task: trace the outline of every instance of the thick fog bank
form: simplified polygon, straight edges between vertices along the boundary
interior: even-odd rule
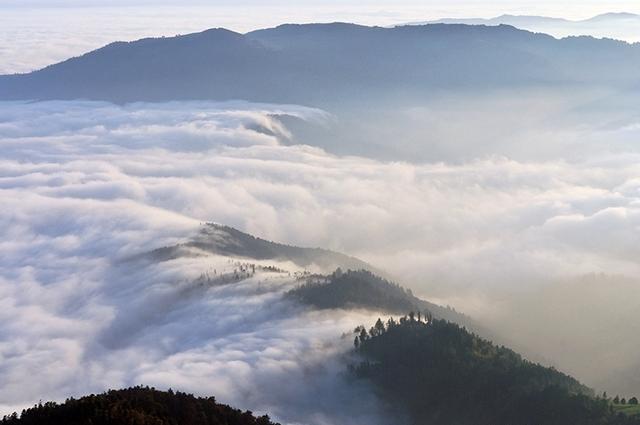
[[[532,84],[518,89],[489,90],[481,88],[434,91],[423,97],[399,94],[370,102],[361,102],[345,99],[328,107],[332,114],[321,121],[307,122],[287,117],[282,120],[293,134],[293,142],[314,145],[336,154],[364,156],[386,161],[462,163],[492,156],[503,156],[523,162],[556,160],[587,161],[604,153],[613,154],[637,151],[638,129],[640,110],[637,100],[640,94],[637,90],[620,90],[568,85],[562,87]]]
[[[638,307],[636,301],[640,231],[640,155],[632,142],[640,129],[632,116],[599,130],[589,126],[583,134],[599,140],[609,134],[611,144],[623,140],[624,149],[590,142],[583,155],[568,160],[561,155],[517,160],[498,153],[437,162],[396,162],[329,154],[320,148],[299,144],[276,116],[287,115],[324,123],[333,119],[321,111],[291,106],[197,103],[139,104],[123,106],[88,102],[11,103],[0,103],[0,317],[1,323],[0,402],[3,411],[32,402],[139,383],[216,394],[220,400],[258,411],[269,411],[291,424],[310,417],[317,424],[369,423],[379,412],[366,407],[375,403],[366,388],[346,386],[336,359],[350,346],[339,334],[374,317],[365,313],[318,315],[280,301],[281,291],[293,284],[287,276],[259,276],[233,287],[202,288],[189,286],[202,272],[230,267],[225,258],[183,259],[157,265],[126,261],[137,254],[184,240],[197,232],[201,221],[217,221],[266,238],[293,244],[331,248],[355,255],[391,273],[421,296],[452,305],[484,321],[536,355],[608,391],[640,391],[636,376]],[[557,139],[529,138],[527,143],[552,148]],[[344,402],[348,393],[360,402]],[[327,396],[311,403],[318,392]]]
[[[278,146],[277,137],[286,137],[286,131],[267,115],[284,111],[301,116],[317,114],[311,110],[253,105],[176,104],[121,107],[92,103],[0,104],[0,199],[0,323],[0,412],[5,414],[43,400],[55,400],[139,384],[216,396],[219,401],[270,415],[287,424],[387,424],[384,409],[365,385],[347,380],[342,356],[350,349],[353,340],[340,335],[374,319],[374,313],[313,313],[283,300],[282,293],[298,284],[291,273],[301,270],[292,263],[268,261],[256,263],[286,269],[286,273],[259,269],[239,282],[221,286],[215,284],[217,276],[236,274],[238,260],[217,256],[175,259],[157,264],[138,254],[187,240],[197,233],[204,217],[241,223],[253,195],[225,180],[239,174],[232,163],[251,168],[251,162],[269,162],[241,154],[235,159],[227,154]],[[202,275],[213,276],[213,283],[199,279]]]

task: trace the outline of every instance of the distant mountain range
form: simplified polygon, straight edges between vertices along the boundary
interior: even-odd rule
[[[486,25],[492,26],[501,25],[510,25],[521,29],[549,34],[558,37],[588,35],[600,38],[610,38],[634,42],[640,42],[640,15],[628,13],[607,13],[583,20],[572,20],[540,16],[514,15],[505,14],[494,18],[447,18],[430,21],[411,22],[405,25],[448,24]]]
[[[329,24],[288,25],[242,34],[220,28],[182,36],[113,43],[100,49],[28,74],[0,77],[0,100],[31,99],[91,99],[121,102],[195,99],[236,100],[302,104],[337,109],[374,101],[417,103],[442,91],[475,91],[538,86],[602,86],[625,90],[640,89],[640,45],[586,37],[557,40],[550,36],[517,29],[511,26],[457,25],[441,24],[385,28],[336,23]]]
[[[489,25],[502,25],[502,24],[515,26],[524,25],[557,24],[579,25],[608,23],[623,24],[640,22],[640,15],[628,13],[606,13],[588,19],[580,20],[572,20],[561,18],[548,17],[531,15],[517,15],[505,14],[492,18],[447,18],[430,21],[413,22],[409,24],[421,25],[442,23],[447,24]]]

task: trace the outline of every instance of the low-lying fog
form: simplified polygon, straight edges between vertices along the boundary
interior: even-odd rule
[[[152,265],[126,261],[136,254],[189,238],[205,220],[228,224],[255,235],[292,244],[330,248],[357,256],[388,272],[421,297],[450,305],[485,322],[533,358],[553,364],[602,391],[639,394],[640,262],[640,153],[635,144],[640,132],[637,110],[613,106],[596,114],[592,109],[608,96],[547,100],[544,96],[515,101],[502,94],[491,99],[469,98],[446,99],[418,110],[394,111],[386,119],[360,123],[361,139],[383,146],[376,154],[362,150],[361,156],[338,155],[338,142],[356,137],[339,129],[342,118],[304,107],[225,103],[181,102],[119,106],[95,102],[0,102],[0,353],[0,410],[5,411],[39,401],[139,383],[216,395],[221,401],[272,413],[287,424],[309,419],[315,424],[370,423],[379,412],[363,404],[339,412],[330,405],[348,406],[346,396],[373,402],[366,388],[344,381],[337,359],[351,344],[339,334],[375,317],[366,313],[311,313],[280,300],[280,293],[294,282],[283,276],[260,276],[234,287],[192,288],[192,279],[212,267],[232,267],[226,259],[184,260]],[[287,128],[293,116],[314,123],[298,132]],[[406,154],[403,162],[381,159],[398,145]],[[420,125],[420,132],[394,117],[404,114]],[[321,145],[318,127],[336,139]],[[331,151],[302,144],[304,135]]]

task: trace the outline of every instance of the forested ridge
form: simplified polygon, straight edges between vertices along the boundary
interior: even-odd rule
[[[384,399],[407,410],[413,424],[459,425],[639,425],[640,419],[616,413],[610,401],[604,398],[595,396],[593,392],[573,378],[556,370],[527,361],[510,349],[496,345],[473,334],[458,325],[441,320],[435,320],[428,315],[425,319],[412,313],[409,317],[403,317],[397,322],[391,318],[385,323],[380,320],[368,331],[363,327],[356,328],[355,347],[362,360],[350,366],[351,372],[357,377],[371,381]]]
[[[102,394],[86,396],[78,399],[69,399],[63,403],[47,402],[22,411],[21,415],[15,414],[0,419],[0,425],[205,425],[280,425],[270,421],[268,416],[255,417],[250,411],[242,411],[223,404],[218,404],[214,397],[203,398],[180,392],[162,391],[147,387],[135,387],[121,390],[112,390]]]
[[[411,291],[397,284],[379,276],[367,270],[350,270],[344,271],[339,269],[327,276],[311,276],[302,284],[287,293],[288,296],[300,302],[320,309],[343,308],[363,308],[395,314],[404,314],[408,311],[421,311],[428,310],[437,318],[444,319],[465,325],[473,325],[474,329],[479,326],[468,317],[449,307],[443,307],[423,300],[413,295]]]
[[[364,270],[356,271],[349,270],[344,273],[339,269],[330,275],[325,277],[313,276],[294,290],[289,291],[289,295],[305,303],[322,309],[326,308],[365,307],[394,312],[405,312],[416,308],[416,301],[410,292],[397,285]]]
[[[313,264],[331,270],[337,267],[343,267],[363,269],[373,269],[370,265],[354,257],[321,248],[313,248],[293,246],[259,238],[231,227],[212,223],[207,223],[201,227],[199,233],[188,241],[175,245],[167,246],[155,249],[145,255],[156,261],[166,261],[178,258],[197,256],[203,253],[216,254],[230,257],[260,260],[273,260],[290,261],[302,267],[307,267]]]

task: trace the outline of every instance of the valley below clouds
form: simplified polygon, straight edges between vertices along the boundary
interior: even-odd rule
[[[203,273],[235,270],[234,260],[216,255],[151,262],[140,255],[190,239],[207,222],[222,223],[264,238],[294,245],[329,248],[355,256],[383,270],[420,297],[452,306],[493,327],[500,336],[535,359],[558,367],[602,391],[640,391],[640,375],[621,378],[616,373],[636,367],[640,316],[640,262],[640,152],[632,142],[640,132],[640,126],[628,120],[605,133],[625,141],[624,150],[593,144],[584,155],[527,160],[495,152],[461,160],[393,161],[332,153],[298,139],[284,123],[283,115],[326,126],[334,119],[324,111],[300,106],[241,103],[183,102],[126,104],[54,101],[50,102],[0,102],[0,319],[2,323],[0,344],[0,410],[4,413],[38,402],[140,383],[215,395],[221,401],[272,414],[284,423],[338,424],[383,423],[384,415],[369,388],[346,379],[341,359],[352,345],[352,337],[340,338],[359,324],[369,325],[379,315],[363,311],[312,312],[281,297],[297,284],[291,274],[303,270],[290,262],[262,261],[288,272],[262,272],[233,285],[208,287],[194,284]],[[606,361],[610,370],[605,373],[591,366]],[[541,136],[536,143],[556,143]],[[340,412],[329,407],[341,403]]]

